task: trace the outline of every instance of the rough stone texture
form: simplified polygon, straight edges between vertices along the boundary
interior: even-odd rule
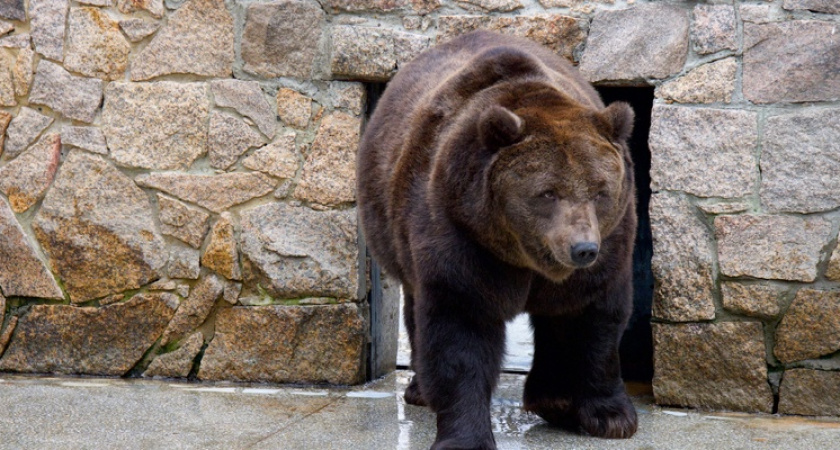
[[[9,342],[18,322],[18,317],[14,316],[10,318],[10,319],[8,324],[0,336],[0,356],[2,356]],[[0,327],[3,325],[0,323]]]
[[[330,7],[336,10],[351,12],[376,11],[388,11],[404,7],[407,2],[404,0],[329,0]]]
[[[296,207],[281,203],[271,203],[241,211],[241,249],[244,279],[250,286],[259,285],[276,298],[298,298],[312,296],[356,299],[358,295],[358,255],[356,213],[355,209],[318,212],[305,207]]]
[[[200,279],[193,289],[188,298],[181,303],[162,335],[160,344],[164,345],[180,339],[204,322],[223,291],[224,286],[223,281],[211,274]]]
[[[20,49],[30,47],[31,43],[30,35],[26,34],[19,34],[17,35],[7,36],[0,39],[0,47],[7,48],[16,48]]]
[[[0,56],[0,60],[3,64],[0,67],[0,106],[14,106],[18,104],[15,98],[15,88],[11,69],[6,61],[4,56]]]
[[[780,297],[785,291],[776,287],[757,284],[744,284],[737,282],[725,282],[721,284],[721,290],[722,302],[725,309],[740,314],[762,318],[772,318],[777,316],[780,311]]]
[[[143,19],[129,19],[125,20],[122,20],[118,22],[121,29],[130,42],[138,42],[155,33],[159,29],[160,24],[156,22],[147,21]]]
[[[101,80],[81,77],[73,75],[60,66],[47,60],[41,60],[37,69],[30,97],[30,103],[45,105],[71,119],[88,123],[92,123],[102,100],[103,90],[103,84]]]
[[[325,19],[325,15],[319,4],[313,0],[282,0],[264,4],[248,4],[242,42],[241,54],[245,64],[244,69],[248,72],[267,77],[287,76],[301,78],[308,78],[312,72]]]
[[[769,212],[803,212],[807,213],[834,209],[840,206],[840,198],[837,194],[840,189],[840,157],[840,126],[840,108],[807,110],[768,118],[764,130],[761,160],[762,179],[760,192],[762,203]]]
[[[312,99],[301,94],[291,89],[285,88],[280,88],[277,93],[276,97],[278,117],[287,125],[298,128],[306,128],[309,123],[310,117],[312,113]]]
[[[32,83],[34,71],[33,73],[35,53],[30,47],[25,47],[19,51],[15,64],[12,71],[14,82],[14,88],[16,96],[26,96],[29,92]]]
[[[202,333],[198,332],[189,336],[181,345],[177,350],[157,356],[142,375],[145,377],[185,378],[190,374],[194,362],[204,343],[204,338]]]
[[[3,153],[4,146],[6,135],[6,131],[12,119],[12,115],[4,111],[0,110],[0,155],[4,154]]]
[[[227,80],[211,81],[211,89],[217,106],[232,108],[238,112],[254,121],[261,132],[271,139],[275,136],[276,124],[275,114],[265,97],[259,83],[254,81]]]
[[[8,157],[14,157],[18,155],[37,139],[40,134],[53,122],[53,118],[42,114],[31,108],[23,107],[16,116],[11,121],[7,129],[7,137],[4,148],[5,152]]]
[[[147,194],[107,161],[98,156],[76,151],[69,154],[36,216],[32,225],[36,236],[48,255],[51,267],[61,278],[72,302],[82,302],[139,287],[159,277],[159,271],[166,263],[165,243],[156,230]]]
[[[168,270],[168,277],[178,279],[198,279],[200,275],[200,252],[196,249],[188,247],[172,247],[170,251]]]
[[[0,189],[7,197],[14,212],[23,213],[41,199],[52,181],[58,167],[61,148],[61,141],[59,135],[51,134],[44,137],[22,154],[4,166],[0,167]]]
[[[819,217],[807,217],[760,215],[741,215],[737,216],[717,216],[714,222],[718,244],[718,255],[721,274],[733,277],[746,276],[760,278],[802,281],[813,282],[816,278],[821,249],[830,240],[831,223]]]
[[[694,50],[700,54],[710,54],[725,50],[737,50],[737,23],[735,9],[732,5],[696,5],[693,11],[694,21],[691,28],[691,35]]]
[[[278,136],[274,142],[259,149],[243,160],[242,165],[248,169],[255,170],[266,173],[274,177],[288,179],[294,178],[299,166],[295,145],[296,134],[293,132]]]
[[[32,41],[34,42],[36,51],[47,58],[62,62],[64,54],[64,44],[66,23],[69,7],[69,0],[29,0],[29,11]]]
[[[771,413],[773,406],[773,395],[768,381],[762,325],[756,322],[731,322],[714,324],[653,324],[654,358],[654,369],[653,390],[657,404],[754,412]]]
[[[522,3],[517,0],[455,0],[456,3],[463,8],[469,10],[474,10],[492,12],[496,11],[501,12],[507,12],[522,8],[523,7]]]
[[[678,106],[654,105],[649,142],[651,154],[651,186],[653,190],[680,190],[702,197],[738,197],[751,194],[758,177],[755,153],[758,138],[757,131],[758,122],[756,113],[744,111],[716,109],[697,109]]]
[[[104,7],[112,6],[114,5],[113,0],[77,0],[78,3],[83,5],[100,6],[106,6]]]
[[[840,244],[834,250],[831,255],[827,269],[825,274],[826,278],[832,281],[840,281]]]
[[[102,116],[102,129],[106,136],[114,161],[123,166],[153,169],[170,169],[185,168],[206,151],[209,110],[206,83],[178,83],[174,82],[136,83],[113,82],[105,89],[105,100]]]
[[[330,84],[328,92],[329,99],[334,107],[344,109],[355,115],[360,115],[363,111],[366,97],[364,84],[356,82],[349,82],[335,81]]]
[[[779,391],[779,414],[811,415],[815,416],[840,415],[840,372],[802,369],[791,369],[784,372]]]
[[[214,225],[211,234],[210,242],[205,250],[201,260],[201,265],[210,269],[218,273],[228,279],[237,280],[242,280],[242,275],[234,232],[234,227],[231,221],[231,217],[229,213],[222,213],[221,217]]]
[[[0,36],[2,36],[14,31],[15,27],[16,26],[12,23],[4,20],[0,20]],[[1,5],[0,6],[0,10],[2,10],[3,6]],[[2,13],[0,11],[0,17],[2,17]],[[2,2],[3,1],[0,1],[1,4]]]
[[[739,7],[739,15],[741,20],[745,22],[760,23],[769,23],[784,20],[782,11],[772,7],[772,5],[762,4],[741,4]]]
[[[687,57],[689,24],[688,15],[685,10],[674,5],[658,4],[648,4],[617,11],[602,11],[596,14],[592,23],[588,42],[581,59],[580,70],[581,74],[592,82],[604,80],[635,80],[649,78],[665,78],[677,73],[682,69]]]
[[[793,10],[804,9],[816,12],[831,14],[840,14],[840,4],[835,0],[784,0],[783,7],[784,9]]]
[[[205,352],[198,375],[201,380],[233,380],[254,381],[353,384],[363,381],[362,360],[367,331],[365,321],[354,304],[324,306],[291,306],[235,307],[221,310],[217,317],[215,337]]]
[[[391,78],[400,66],[407,63],[430,43],[430,39],[421,35],[414,35],[382,28],[353,26],[335,26],[333,30],[333,45],[330,64],[333,76],[344,78],[362,79],[374,81],[385,81]],[[414,50],[400,52],[400,48],[410,48]]]
[[[0,17],[6,18],[6,19],[22,21],[26,19],[26,12],[24,2],[24,0],[0,0]]]
[[[259,146],[265,143],[264,138],[241,119],[228,114],[213,112],[210,117],[210,122],[208,140],[208,149],[210,165],[215,168],[223,170],[230,168],[248,149]]]
[[[160,18],[163,16],[164,10],[163,0],[117,0],[117,5],[120,11],[124,13],[131,13],[142,10],[148,11],[154,18]]]
[[[776,345],[774,351],[775,356],[783,363],[815,358],[832,353],[840,349],[840,291],[834,291],[803,288],[798,291],[790,307],[776,329]]]
[[[669,102],[686,103],[730,103],[734,91],[738,61],[734,58],[727,58],[722,60],[702,65],[692,70],[683,76],[663,84],[656,88],[656,96]]]
[[[64,61],[65,67],[70,70],[91,77],[96,77],[105,80],[118,80],[124,78],[125,72],[128,62],[128,56],[131,49],[129,44],[120,32],[118,22],[112,20],[98,8],[88,7],[71,9],[69,16],[68,38]]]
[[[361,127],[360,119],[341,112],[334,112],[323,119],[309,154],[305,158],[302,177],[294,193],[295,198],[323,205],[334,205],[355,201],[356,167],[356,153],[360,137]]]
[[[190,245],[196,249],[200,247],[209,228],[208,220],[209,214],[196,208],[188,206],[179,201],[158,194],[157,196],[162,233],[176,238]]]
[[[37,256],[28,238],[5,199],[0,196],[0,287],[6,296],[35,297],[53,299],[64,299],[63,293],[45,265]]]
[[[186,201],[194,203],[215,212],[221,212],[231,207],[255,198],[263,196],[273,191],[275,184],[269,177],[258,173],[241,173],[237,172],[214,175],[196,175],[180,173],[156,173],[137,176],[136,181],[140,186],[154,188]]]
[[[177,307],[177,297],[168,293],[138,294],[129,301],[98,308],[61,305],[34,305],[20,320],[13,340],[0,361],[0,371],[122,376],[136,364],[161,333]]]
[[[4,323],[6,311],[6,299],[0,291],[0,329],[2,329]],[[0,346],[0,356],[2,356],[2,353],[5,348],[5,343]]]
[[[680,322],[698,320],[711,320],[716,316],[713,297],[714,285],[714,278],[711,241],[711,234],[695,210],[687,200],[674,194],[658,193],[651,196],[650,209],[651,228],[653,237],[653,257],[651,265],[655,281],[653,316],[659,319]]]
[[[131,79],[135,81],[148,80],[159,76],[171,74],[192,74],[210,77],[231,77],[234,58],[234,27],[233,18],[226,8],[224,0],[191,0],[168,17],[167,23],[152,40],[133,60],[131,68]]]
[[[697,207],[708,214],[731,214],[748,211],[751,207],[750,203],[746,201],[721,201],[714,199],[706,199],[705,203],[702,199],[696,203]]]
[[[840,99],[840,37],[836,23],[825,21],[790,21],[778,23],[760,24],[744,23],[743,92],[747,100],[757,103],[828,101]]]
[[[242,283],[232,282],[228,282],[224,289],[223,295],[223,299],[231,305],[235,305],[237,302],[242,290]]]
[[[86,150],[96,154],[107,155],[108,151],[104,135],[100,129],[95,127],[82,127],[64,126],[61,131],[61,136],[62,144]]]
[[[582,47],[587,37],[587,31],[588,21],[561,15],[538,15],[534,16],[497,17],[485,16],[441,16],[438,21],[438,42],[479,29],[494,31],[504,34],[527,38],[550,48],[562,56],[571,61],[575,59],[575,52]]]

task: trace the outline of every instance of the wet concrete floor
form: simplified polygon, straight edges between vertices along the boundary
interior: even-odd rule
[[[301,388],[265,385],[176,383],[172,381],[75,378],[18,377],[0,374],[0,449],[412,449],[428,449],[434,438],[434,416],[429,410],[404,404],[401,395],[412,373],[402,370],[367,385],[351,388]],[[634,398],[640,417],[639,431],[632,439],[615,441],[576,435],[546,426],[538,417],[520,411],[523,376],[504,374],[493,402],[493,427],[499,449],[731,449],[840,449],[840,420],[739,414],[704,413],[654,406],[642,387]]]

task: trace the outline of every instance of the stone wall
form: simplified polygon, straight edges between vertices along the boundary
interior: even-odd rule
[[[541,0],[27,0],[0,0],[0,127],[6,140],[0,163],[0,290],[3,296],[0,370],[15,371],[350,383],[362,380],[367,329],[364,270],[359,270],[354,203],[354,154],[362,124],[365,82],[385,82],[407,61],[433,43],[479,28],[532,38],[573,61],[590,81],[601,85],[657,86],[650,141],[653,185],[655,395],[659,403],[694,407],[802,414],[839,414],[840,371],[840,157],[840,9],[834,0],[709,1]]]

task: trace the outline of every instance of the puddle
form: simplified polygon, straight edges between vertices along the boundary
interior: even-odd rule
[[[228,388],[215,388],[209,387],[207,388],[200,388],[190,389],[190,391],[195,392],[202,392],[223,393],[235,393],[237,389],[232,387]]]
[[[358,398],[363,398],[376,399],[392,397],[394,394],[386,392],[370,391],[353,391],[346,394],[347,397]]]
[[[66,387],[95,387],[93,388],[108,387],[112,385],[106,383],[84,382],[62,382],[58,385]]]
[[[244,394],[269,395],[274,395],[283,391],[280,389],[276,389],[254,388],[246,388],[242,390],[243,395]]]

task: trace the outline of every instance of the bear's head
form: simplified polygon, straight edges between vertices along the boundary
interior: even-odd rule
[[[590,109],[556,95],[540,98],[535,101],[525,101],[510,109],[496,104],[481,112],[477,121],[477,131],[483,147],[495,155],[490,159],[487,189],[497,217],[495,233],[506,233],[505,259],[532,269],[552,280],[560,281],[576,269],[589,267],[597,261],[602,242],[619,224],[634,193],[631,164],[626,145],[633,126],[633,110],[625,103],[614,103],[600,110]]]

